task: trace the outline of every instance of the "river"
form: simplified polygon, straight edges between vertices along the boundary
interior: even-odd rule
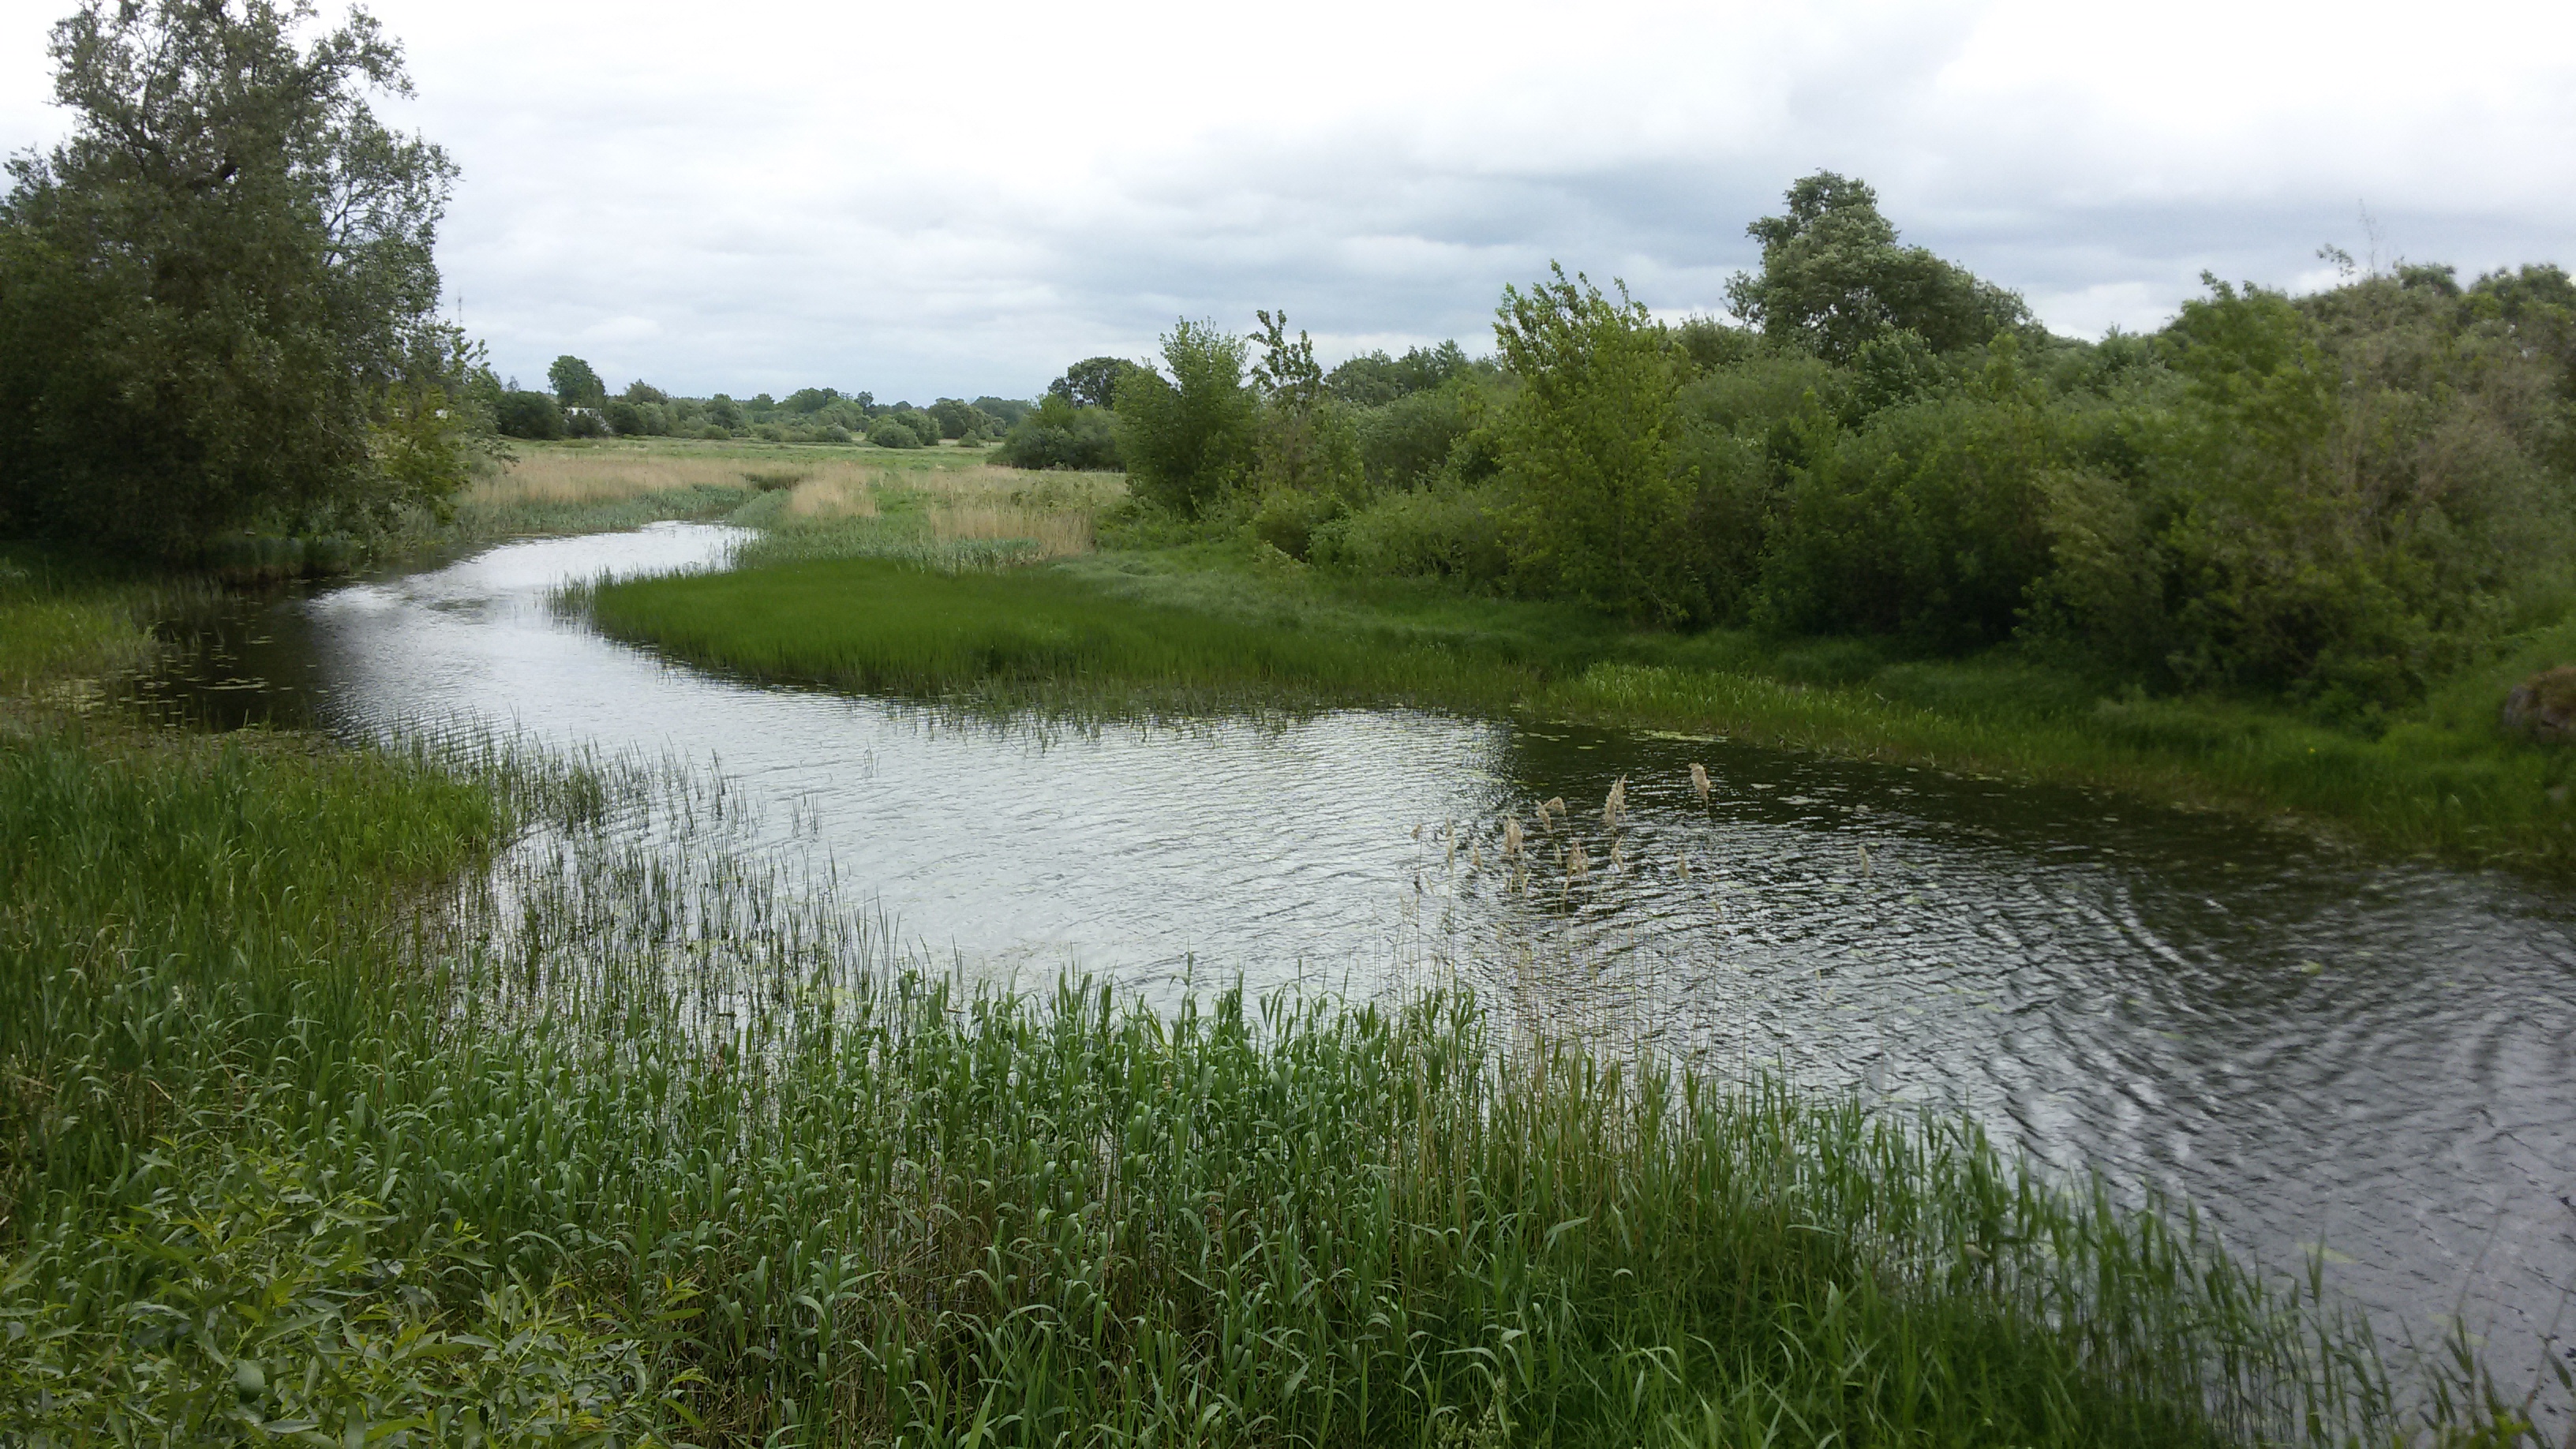
[[[549,601],[566,580],[708,565],[734,537],[720,526],[671,524],[629,533],[505,544],[441,566],[248,601],[192,625],[176,663],[142,688],[148,699],[217,726],[261,719],[367,738],[430,721],[479,720],[548,746],[680,755],[771,810],[766,850],[821,859],[907,934],[986,979],[1040,985],[1072,966],[1157,994],[1232,982],[1367,994],[1453,971],[1551,1025],[1630,1032],[1668,1053],[1774,1069],[1831,1089],[1966,1109],[2042,1158],[2185,1194],[2239,1248],[2284,1271],[2315,1261],[2392,1339],[2431,1343],[2459,1313],[2517,1394],[2546,1355],[2576,1355],[2576,899],[2500,876],[2376,858],[2293,831],[2119,799],[1658,735],[1400,711],[1080,728],[970,719],[914,703],[749,685],[671,664],[603,637]],[[1501,858],[1503,818],[1532,830],[1526,875]],[[1623,776],[1630,815],[1617,833],[1600,823],[1605,793]],[[1536,829],[1535,803],[1561,796],[1571,817],[1556,834]],[[1557,852],[1580,842],[1594,861],[1583,880],[1567,882]]]

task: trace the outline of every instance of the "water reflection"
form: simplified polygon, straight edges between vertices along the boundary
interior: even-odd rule
[[[742,686],[606,642],[547,602],[564,579],[701,565],[722,555],[726,530],[676,524],[632,534],[508,545],[439,569],[341,586],[204,622],[191,663],[148,685],[152,701],[225,724],[260,718],[366,736],[425,720],[480,719],[551,742],[684,754],[773,806],[767,849],[819,859],[921,939],[991,979],[1035,982],[1074,965],[1168,994],[1187,981],[1319,985],[1356,994],[1452,971],[1553,1026],[1614,1026],[1713,1062],[1782,1067],[1805,1080],[1970,1109],[2044,1156],[2187,1192],[2238,1241],[2280,1266],[2313,1252],[2393,1330],[2429,1339],[2461,1305],[2507,1369],[2530,1370],[2576,1275],[2576,913],[2512,880],[2376,861],[2294,834],[2101,797],[1647,735],[1370,710],[1283,721],[1073,729],[961,721],[913,704]],[[1603,796],[1624,775],[1629,813],[1615,830],[1601,820]],[[1534,805],[1557,796],[1570,808],[1554,833],[1537,828]],[[1521,863],[1503,856],[1510,818],[1530,831]],[[1569,882],[1559,855],[1579,845],[1593,864]]]

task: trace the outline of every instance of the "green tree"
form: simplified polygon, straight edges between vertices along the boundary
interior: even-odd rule
[[[549,367],[548,378],[551,389],[558,401],[566,407],[597,408],[603,406],[607,398],[605,385],[588,363],[580,358],[567,354],[558,357]]]
[[[1212,323],[1183,320],[1163,340],[1162,353],[1170,378],[1149,367],[1135,367],[1118,383],[1115,400],[1121,446],[1137,496],[1182,516],[1195,518],[1240,483],[1253,461],[1257,402],[1245,381],[1246,344],[1242,338],[1218,331]]]
[[[1480,364],[1470,359],[1453,339],[1429,348],[1413,347],[1399,358],[1379,350],[1353,357],[1335,367],[1326,378],[1326,388],[1338,399],[1355,407],[1376,407],[1413,394],[1440,388],[1454,379],[1478,372]],[[1482,364],[1483,370],[1490,372],[1490,364]]]
[[[1002,465],[1026,469],[1116,470],[1122,466],[1113,414],[1103,408],[1074,406],[1061,394],[1050,392],[1041,399],[1038,406],[1012,425],[992,457]]]
[[[1117,386],[1130,373],[1137,370],[1137,364],[1122,358],[1098,356],[1075,363],[1048,387],[1048,393],[1062,398],[1075,407],[1114,408]]]
[[[1923,248],[1900,246],[1896,228],[1880,214],[1874,191],[1862,181],[1819,171],[1788,188],[1786,215],[1755,220],[1746,230],[1763,245],[1760,275],[1737,273],[1726,289],[1734,312],[1774,341],[1802,346],[1835,363],[1851,362],[1865,345],[1894,330],[1912,330],[1936,353],[1985,344],[1998,330],[2036,330],[2026,305],[2019,296],[1980,280]]]
[[[13,157],[0,240],[0,528],[64,534],[166,555],[190,552],[217,530],[245,525],[316,530],[367,526],[455,487],[463,454],[444,445],[385,444],[441,411],[428,389],[459,393],[461,339],[435,319],[439,288],[431,247],[455,171],[440,148],[384,127],[367,104],[371,93],[408,94],[399,48],[363,13],[299,46],[296,34],[316,18],[310,3],[92,0],[51,31],[56,100],[73,114],[72,135],[48,154]]]
[[[1552,265],[1552,279],[1523,291],[1509,286],[1495,326],[1503,361],[1522,384],[1502,413],[1499,436],[1504,482],[1512,501],[1506,523],[1515,572],[1529,588],[1572,596],[1638,620],[1677,623],[1707,612],[1687,523],[1693,480],[1675,474],[1671,436],[1678,378],[1661,329],[1621,285],[1615,302],[1583,278]]]
[[[958,399],[941,397],[926,411],[936,422],[943,437],[951,439],[965,438],[972,435],[981,437],[990,427],[992,420],[979,409]]]
[[[560,439],[566,434],[565,413],[551,394],[522,390],[503,393],[495,409],[497,430],[503,435],[534,440]]]

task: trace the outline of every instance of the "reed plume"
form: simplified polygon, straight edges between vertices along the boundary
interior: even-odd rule
[[[1709,799],[1712,787],[1710,778],[1704,766],[1695,762],[1689,765],[1691,785],[1698,800],[1703,803]]]

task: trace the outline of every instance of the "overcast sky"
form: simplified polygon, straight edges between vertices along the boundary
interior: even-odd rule
[[[677,392],[749,394],[819,384],[895,397],[1033,395],[1071,359],[1144,354],[1181,314],[1248,330],[1255,307],[1284,307],[1327,357],[1452,337],[1484,352],[1499,291],[1559,259],[1670,314],[1720,309],[1725,277],[1757,259],[1743,229],[1797,176],[1824,167],[1869,180],[1903,234],[2024,295],[2062,333],[2159,326],[2207,270],[2294,289],[2326,281],[2318,246],[2479,268],[2576,256],[2576,4],[2075,3],[1426,5],[1413,3],[924,5],[380,0],[374,11],[407,46],[419,97],[386,110],[449,148],[463,170],[440,252],[451,299],[502,371],[536,383],[559,352],[583,355],[615,386],[639,376]],[[0,0],[0,142],[12,151],[58,138],[44,34],[72,0]]]

